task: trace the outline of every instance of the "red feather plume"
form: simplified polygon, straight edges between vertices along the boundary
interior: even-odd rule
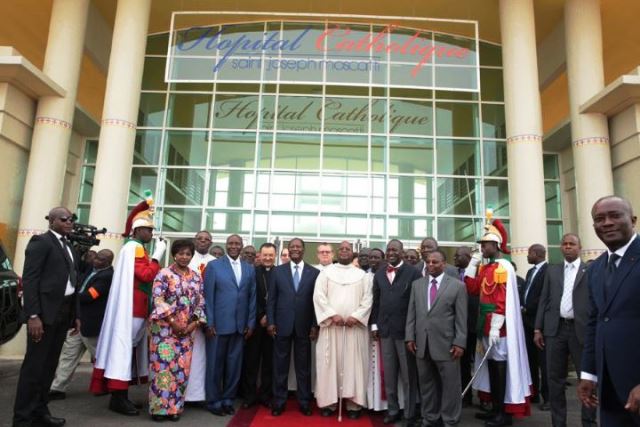
[[[495,219],[492,224],[492,225],[496,227],[500,233],[502,240],[502,242],[500,248],[501,251],[506,254],[510,254],[510,250],[507,247],[507,243],[508,237],[506,229],[504,225],[499,219]]]
[[[125,229],[122,235],[124,238],[129,237],[134,217],[139,213],[149,209],[149,205],[146,200],[144,200],[134,207],[129,214],[127,218]]]

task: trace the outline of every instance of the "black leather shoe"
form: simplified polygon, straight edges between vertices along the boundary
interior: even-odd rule
[[[56,400],[64,400],[66,397],[66,393],[61,391],[55,390],[50,390],[48,394],[48,397],[49,401]]]
[[[48,427],[62,427],[67,421],[63,418],[54,417],[48,414],[35,420],[33,424]]]
[[[243,409],[247,409],[250,408],[256,404],[256,400],[252,399],[248,400],[246,400],[242,403],[242,407]]]
[[[169,421],[175,422],[179,421],[180,417],[180,415],[178,414],[173,414],[166,417],[170,420]]]
[[[218,408],[207,408],[209,412],[217,416],[225,416],[226,414],[226,413],[222,407]]]
[[[114,412],[129,416],[135,416],[139,415],[139,411],[135,407],[132,402],[117,395],[113,394],[112,395],[109,405],[109,409]]]
[[[284,406],[274,406],[271,411],[272,416],[280,416],[284,411]]]
[[[549,411],[551,409],[550,404],[550,403],[545,401],[539,405],[539,409],[542,411]]]
[[[223,409],[225,413],[225,414],[229,415],[233,415],[235,414],[235,410],[233,406],[229,405],[225,405],[224,407],[223,405]]]
[[[308,405],[301,405],[300,407],[300,411],[303,415],[307,416],[311,416],[312,415],[312,411],[310,406]]]
[[[321,408],[320,412],[321,416],[325,417],[329,417],[334,415],[335,411],[328,407],[324,407],[326,408]]]
[[[362,410],[347,410],[347,417],[354,420],[359,419],[361,415]]]
[[[161,422],[166,420],[167,418],[166,416],[162,415],[151,415],[151,417],[152,421],[157,422]]]
[[[400,421],[401,418],[400,413],[398,413],[391,415],[392,414],[388,414],[384,417],[383,422],[385,424],[393,424],[399,421]]]

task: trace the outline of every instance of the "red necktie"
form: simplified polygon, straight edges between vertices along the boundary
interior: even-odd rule
[[[436,279],[432,279],[429,293],[430,303],[429,309],[431,309],[432,308],[437,295],[437,281]]]

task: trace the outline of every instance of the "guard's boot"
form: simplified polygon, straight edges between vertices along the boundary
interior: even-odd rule
[[[125,390],[120,390],[118,391],[113,391],[111,394],[111,399],[109,405],[109,410],[125,415],[130,416],[134,416],[139,415],[139,412],[131,401],[128,400],[128,392]]]
[[[489,420],[494,418],[497,414],[496,410],[495,401],[494,384],[498,381],[497,376],[497,368],[494,361],[489,359],[487,362],[491,391],[492,401],[494,402],[490,411],[484,412],[475,413],[475,418],[483,420]]]
[[[495,373],[495,381],[491,381],[491,388],[493,405],[496,410],[496,415],[492,418],[486,421],[485,426],[488,427],[495,427],[512,426],[512,418],[511,414],[506,414],[505,411],[504,401],[506,390],[507,361],[493,361]]]

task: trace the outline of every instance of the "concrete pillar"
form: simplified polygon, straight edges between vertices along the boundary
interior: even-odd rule
[[[520,272],[526,272],[529,266],[526,260],[527,248],[535,242],[547,246],[546,219],[542,146],[542,126],[536,46],[533,0],[499,0],[502,45],[506,125],[510,210],[510,223],[512,256]]]
[[[25,184],[14,263],[17,272],[21,272],[24,264],[24,250],[31,236],[46,231],[48,225],[44,218],[50,209],[61,204],[69,143],[70,139],[81,63],[83,52],[89,0],[57,0],[53,1],[43,72],[67,92],[64,97],[50,96],[41,98],[38,103]]]
[[[598,113],[580,113],[580,106],[604,88],[604,77],[602,53],[602,33],[599,0],[567,0],[564,9],[567,71],[569,87],[572,141],[576,183],[576,193],[578,220],[578,233],[582,239],[583,258],[590,259],[597,257],[605,248],[593,230],[590,212],[593,204],[600,197],[613,194],[613,187],[608,129],[606,116]]]
[[[118,0],[113,35],[99,143],[90,214],[90,223],[99,227],[106,227],[109,231],[102,241],[101,248],[109,248],[117,251],[123,242],[121,234],[124,230],[127,211],[127,206],[142,78],[151,0]]]

